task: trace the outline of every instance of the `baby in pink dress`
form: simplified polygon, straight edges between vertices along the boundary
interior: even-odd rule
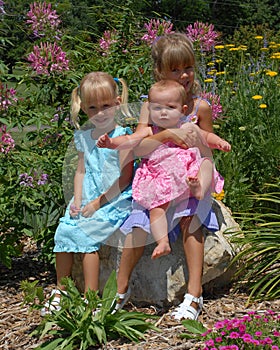
[[[214,190],[218,193],[223,189],[223,178],[219,175],[214,166],[211,157],[203,157],[197,147],[185,149],[179,147],[170,141],[161,145],[143,159],[139,167],[136,172],[133,182],[133,199],[144,207],[148,209],[150,213],[150,224],[152,233],[157,245],[152,254],[153,259],[169,254],[171,250],[168,238],[168,225],[166,217],[166,211],[169,205],[173,205],[187,198],[194,197],[200,200]],[[178,83],[172,80],[163,80],[154,84],[149,91],[149,107],[150,119],[154,125],[150,129],[150,135],[154,134],[168,128],[183,128],[182,120],[188,108],[185,104],[186,98],[186,93],[184,87]],[[204,143],[213,145],[220,144],[216,147],[228,152],[231,147],[227,142],[214,134],[199,130]]]

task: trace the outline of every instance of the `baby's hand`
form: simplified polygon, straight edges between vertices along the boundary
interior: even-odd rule
[[[97,147],[102,148],[111,148],[109,149],[113,148],[112,142],[110,138],[106,132],[105,134],[99,137],[97,141]]]
[[[221,150],[225,152],[229,152],[231,150],[231,146],[227,141],[223,140],[221,140],[221,141],[217,143],[217,149]]]
[[[80,207],[76,207],[76,206],[73,202],[70,206],[70,210],[69,213],[72,218],[78,217],[81,211]]]

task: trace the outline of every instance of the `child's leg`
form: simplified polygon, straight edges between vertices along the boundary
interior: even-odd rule
[[[152,259],[154,259],[164,255],[168,255],[171,251],[168,235],[168,225],[166,215],[166,210],[169,204],[170,203],[167,203],[159,207],[154,208],[150,210],[150,219],[151,231],[153,235],[153,236],[157,243],[157,247],[154,250],[152,254]]]
[[[83,254],[83,268],[85,287],[84,291],[85,293],[89,290],[87,289],[94,290],[98,290],[99,274],[99,256],[98,252],[94,252],[92,253],[87,253]]]
[[[192,196],[199,200],[203,199],[208,192],[212,184],[213,180],[213,164],[211,160],[209,159],[205,159],[202,163],[198,172],[197,176],[193,177],[187,177],[186,181],[190,189]]]
[[[65,290],[65,286],[61,283],[62,278],[71,276],[71,274],[73,263],[73,253],[59,252],[60,253],[56,253],[56,267],[57,283],[57,287],[62,290]]]

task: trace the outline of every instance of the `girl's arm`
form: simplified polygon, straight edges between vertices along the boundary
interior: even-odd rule
[[[200,100],[199,105],[198,112],[197,110],[198,121],[198,125],[200,128],[200,129],[213,133],[213,124],[212,113],[212,109],[208,102],[204,100]]]
[[[104,205],[109,202],[123,191],[126,187],[130,185],[132,181],[133,171],[133,155],[132,151],[128,150],[119,151],[120,166],[121,172],[120,177],[113,183],[111,187],[107,189],[107,191],[103,193],[98,197],[90,202],[83,208],[82,213],[83,217],[88,217],[92,216],[94,212],[101,208]]]
[[[79,214],[81,210],[82,196],[82,191],[83,181],[85,173],[84,160],[84,153],[82,152],[78,152],[78,163],[74,178],[74,200],[70,207],[70,216],[74,217],[78,215]]]
[[[139,122],[137,126],[136,130],[133,134],[129,135],[122,135],[114,138],[110,138],[107,134],[100,136],[97,142],[97,146],[101,148],[118,149],[120,150],[125,149],[132,149],[138,145],[142,139],[150,135],[150,130],[148,126],[149,112],[148,113],[147,103],[145,102],[141,108]]]

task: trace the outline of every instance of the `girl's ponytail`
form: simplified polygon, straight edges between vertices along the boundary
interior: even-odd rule
[[[80,130],[80,126],[78,122],[78,116],[80,109],[81,100],[79,91],[81,87],[77,87],[73,89],[71,96],[71,110],[70,108],[71,119],[75,128]]]

